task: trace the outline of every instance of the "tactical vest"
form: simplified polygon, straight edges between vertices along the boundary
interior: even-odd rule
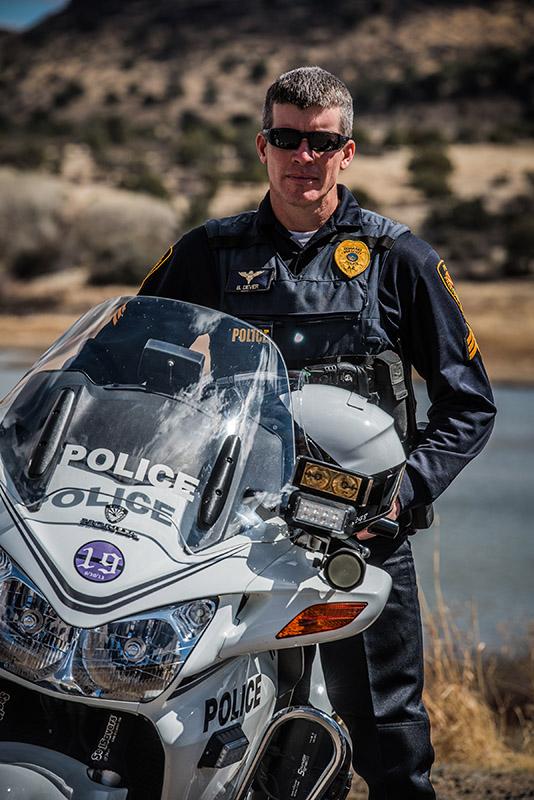
[[[220,309],[254,325],[271,337],[280,349],[290,370],[299,370],[306,366],[342,362],[364,364],[356,375],[342,377],[353,382],[354,389],[362,394],[375,392],[382,407],[394,416],[399,434],[408,448],[415,435],[415,413],[408,364],[403,368],[397,342],[391,342],[381,324],[378,298],[380,275],[390,251],[398,237],[409,230],[406,226],[367,210],[361,210],[361,221],[351,229],[334,232],[320,243],[320,249],[299,274],[294,274],[276,251],[272,241],[259,228],[256,212],[248,212],[221,220],[211,219],[204,224],[220,277]],[[327,374],[319,382],[327,382],[332,376]],[[365,369],[371,373],[370,384]]]
[[[280,349],[290,369],[299,369],[303,366],[338,357],[361,356],[396,348],[396,343],[389,341],[381,325],[378,301],[378,284],[382,269],[395,240],[409,228],[370,211],[362,210],[360,225],[349,231],[334,232],[300,274],[293,274],[275,250],[273,244],[259,229],[255,211],[220,220],[209,220],[205,225],[209,241],[220,275],[220,309],[251,323],[268,333]],[[360,273],[351,278],[337,265],[335,254],[342,243],[348,243],[348,255],[358,259],[358,248],[369,263]],[[351,251],[350,242],[356,243]]]

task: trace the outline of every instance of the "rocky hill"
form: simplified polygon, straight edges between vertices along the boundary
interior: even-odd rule
[[[411,205],[407,212],[424,233],[424,220],[416,203],[441,204],[455,200],[454,154],[446,165],[449,145],[472,147],[492,145],[529,148],[534,138],[534,7],[524,0],[459,1],[452,0],[256,0],[136,0],[71,0],[68,6],[25,33],[3,33],[0,37],[0,166],[50,173],[77,184],[102,184],[122,190],[148,193],[172,204],[182,230],[204,218],[231,186],[232,198],[242,197],[245,206],[261,192],[266,173],[257,160],[254,144],[265,89],[276,75],[299,64],[318,63],[343,77],[355,96],[357,153],[372,159],[376,177],[368,182],[358,180],[358,160],[350,183],[361,191],[362,201],[392,214],[391,194],[404,196]],[[395,186],[379,163],[390,163],[392,152],[402,152],[403,175]],[[511,191],[501,192],[507,176],[494,165],[479,185],[501,180],[497,195],[509,203]],[[433,217],[442,241],[450,237],[450,212]],[[500,209],[472,207],[470,220],[482,208],[486,229],[494,229],[493,217]],[[532,185],[526,181],[530,198],[505,213],[524,216],[532,201]],[[496,242],[497,264],[506,264],[505,244]],[[534,160],[521,160],[523,174],[534,171]],[[431,152],[414,163],[413,154],[430,148]],[[475,257],[485,250],[482,241]],[[534,237],[529,227],[526,241]]]

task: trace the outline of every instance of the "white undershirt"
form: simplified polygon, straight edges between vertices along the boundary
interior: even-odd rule
[[[307,243],[317,231],[319,229],[314,229],[316,230],[301,232],[303,231],[289,231],[291,237],[300,247],[304,247]]]

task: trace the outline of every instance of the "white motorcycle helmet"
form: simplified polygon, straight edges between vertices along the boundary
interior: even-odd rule
[[[350,503],[356,510],[356,530],[365,528],[373,521],[387,514],[397,496],[405,465],[405,453],[395,427],[393,418],[370,400],[350,390],[335,386],[300,381],[297,389],[292,392],[293,414],[300,433],[297,466],[293,483],[304,491],[308,490],[334,501]]]

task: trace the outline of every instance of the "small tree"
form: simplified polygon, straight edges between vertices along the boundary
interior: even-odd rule
[[[453,170],[453,166],[447,154],[445,147],[438,144],[431,144],[418,149],[409,162],[408,167],[411,174],[411,184],[429,198],[434,198],[447,195],[451,192],[448,181]]]

